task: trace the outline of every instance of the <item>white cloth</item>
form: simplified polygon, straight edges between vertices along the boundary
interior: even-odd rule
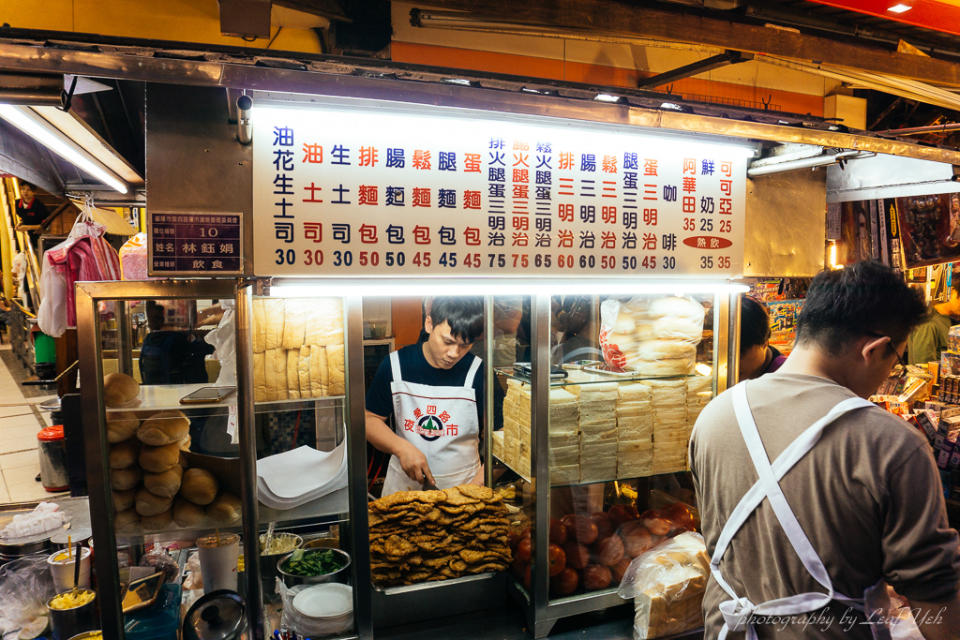
[[[479,423],[476,394],[473,385],[481,363],[481,358],[475,358],[468,371],[463,386],[435,386],[403,381],[398,352],[390,353],[392,376],[391,389],[398,435],[415,446],[426,456],[429,467],[438,488],[445,489],[469,482],[479,472],[480,464],[478,449]],[[383,496],[402,490],[420,490],[424,484],[410,479],[395,456],[391,456],[382,491]]]
[[[852,598],[835,592],[831,579],[823,563],[789,505],[779,485],[780,479],[815,446],[825,428],[850,411],[873,406],[870,402],[860,398],[850,398],[839,403],[823,417],[805,430],[770,464],[747,400],[746,383],[741,383],[732,389],[734,409],[740,429],[759,479],[742,498],[728,518],[717,540],[710,566],[712,577],[731,598],[718,605],[725,621],[717,640],[724,640],[730,631],[746,632],[747,640],[756,640],[758,636],[752,621],[753,616],[780,616],[795,615],[817,611],[837,599],[863,612],[864,598]],[[719,565],[731,541],[752,513],[765,500],[769,500],[770,505],[790,543],[808,572],[826,591],[792,595],[756,604],[736,593],[723,577]],[[883,638],[887,632],[883,625],[873,625],[874,637]]]

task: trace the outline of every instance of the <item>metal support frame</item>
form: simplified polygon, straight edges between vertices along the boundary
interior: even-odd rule
[[[484,482],[486,486],[493,487],[493,455],[492,451],[493,441],[492,436],[494,424],[493,416],[494,408],[494,384],[498,384],[494,370],[495,337],[494,330],[494,301],[493,296],[485,296],[484,301],[484,330],[487,360],[485,370],[484,422],[483,426],[484,439],[483,446],[484,457],[483,461],[484,467]]]
[[[723,53],[712,56],[638,81],[637,86],[642,89],[651,89],[682,79],[690,77],[721,67],[753,60],[753,54],[728,49]]]
[[[345,341],[345,353],[349,355],[345,360],[345,375],[350,393],[344,406],[345,422],[348,426],[349,500],[350,519],[349,534],[353,584],[355,629],[360,640],[369,640],[373,639],[371,566],[368,531],[367,473],[365,423],[365,385],[364,378],[362,297],[352,295],[343,300],[346,324]]]
[[[111,489],[109,481],[109,447],[107,443],[102,389],[103,367],[100,350],[101,338],[98,305],[100,301],[201,298],[206,299],[227,299],[235,297],[236,287],[232,280],[212,280],[135,282],[131,281],[81,282],[76,285],[77,328],[81,378],[85,383],[82,394],[84,441],[92,532],[96,547],[103,550],[94,557],[95,572],[99,576],[98,589],[102,629],[108,637],[123,638],[123,616],[120,603],[120,586],[117,580],[118,568]],[[245,545],[245,560],[250,568],[249,553],[258,545]]]
[[[535,560],[532,575],[534,620],[531,626],[537,639],[546,636],[556,621],[556,617],[551,618],[548,612],[549,600],[549,564],[547,560],[549,540],[550,496],[549,465],[549,441],[548,436],[549,422],[550,343],[551,298],[548,294],[535,294],[531,301],[531,344],[536,348],[531,357],[532,371],[531,434],[534,441],[531,450],[531,463],[536,479],[536,518],[533,528]]]
[[[243,536],[245,541],[259,541],[259,505],[257,494],[255,413],[253,369],[253,312],[252,308],[253,288],[251,283],[238,287],[236,294],[236,341],[239,435],[241,477],[241,496],[243,520]],[[259,571],[245,570],[247,601],[259,603],[254,607],[248,607],[248,624],[254,639],[262,640],[266,632],[262,603],[262,583]],[[245,567],[260,567],[259,543],[244,545]]]

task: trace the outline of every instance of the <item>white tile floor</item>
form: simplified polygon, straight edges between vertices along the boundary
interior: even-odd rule
[[[36,435],[42,426],[31,405],[36,405],[54,396],[24,398],[20,390],[20,385],[0,360],[0,503],[11,503],[34,502],[61,495],[48,492],[35,479],[40,469]],[[49,414],[41,413],[45,427],[49,422]],[[10,349],[9,345],[1,345],[0,349]]]

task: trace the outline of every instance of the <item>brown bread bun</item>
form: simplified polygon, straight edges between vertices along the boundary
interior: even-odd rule
[[[135,434],[140,424],[140,420],[135,413],[127,411],[118,411],[106,413],[106,433],[108,442],[113,443],[121,442],[132,438]]]
[[[109,464],[111,469],[126,469],[136,464],[139,451],[139,446],[136,440],[133,439],[114,444],[110,447],[109,458]]]
[[[145,488],[155,495],[161,497],[172,498],[176,496],[180,488],[183,474],[183,469],[178,463],[166,471],[161,473],[145,473],[143,477],[143,484]]]
[[[141,449],[139,457],[140,466],[146,471],[154,473],[161,473],[166,471],[178,464],[180,457],[180,445],[177,441],[170,444],[157,447],[144,445]]]
[[[165,511],[169,510],[172,506],[172,499],[163,497],[157,496],[142,488],[136,492],[135,501],[135,507],[138,514],[142,516],[155,516]]]
[[[117,491],[126,491],[136,488],[140,481],[141,477],[141,470],[136,465],[125,469],[112,469],[110,474],[111,478],[111,487]]]
[[[184,498],[197,505],[202,506],[209,505],[216,498],[219,488],[219,484],[215,476],[207,470],[199,468],[192,468],[187,470],[184,474],[181,486],[180,493]]]
[[[179,496],[174,500],[173,513],[173,520],[179,526],[185,528],[196,528],[202,526],[206,520],[204,508],[196,505]]]
[[[155,446],[162,446],[183,440],[189,433],[190,420],[180,411],[173,410],[171,411],[164,411],[154,414],[142,423],[137,431],[137,438],[146,445]]]
[[[125,374],[119,373],[110,373],[105,376],[103,383],[104,402],[107,407],[118,407],[127,406],[137,399],[139,392],[139,384],[131,377]]]
[[[241,519],[241,504],[239,498],[232,494],[224,492],[215,500],[211,503],[207,509],[207,514],[212,524],[216,526],[230,526],[239,523]]]

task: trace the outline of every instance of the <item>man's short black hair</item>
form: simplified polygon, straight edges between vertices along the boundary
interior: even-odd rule
[[[482,335],[484,326],[483,317],[483,306],[482,299],[478,297],[450,296],[452,297],[436,297],[433,301],[429,315],[435,327],[447,322],[451,329],[451,334],[469,344],[474,342]]]
[[[20,188],[27,187],[32,191],[36,191],[37,189],[35,185],[29,182],[20,179],[19,184]]]
[[[750,348],[756,346],[765,346],[769,339],[771,334],[768,312],[764,304],[748,296],[742,296],[740,308],[741,317],[740,322],[740,352],[741,356]]]
[[[879,262],[861,261],[841,270],[820,272],[812,281],[797,324],[797,344],[815,342],[833,354],[839,354],[853,341],[864,336],[889,336],[895,344],[904,341],[914,327],[924,319],[927,310],[920,292],[910,288],[899,273]]]

